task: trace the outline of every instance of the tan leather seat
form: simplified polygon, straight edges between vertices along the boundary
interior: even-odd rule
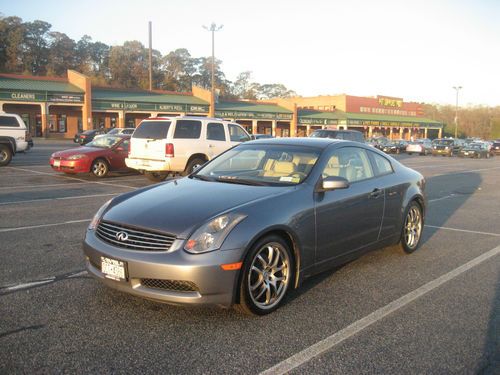
[[[328,162],[328,163],[323,172],[323,177],[336,176],[341,176],[341,166],[339,162],[339,160],[337,156],[332,156]]]
[[[265,167],[270,167],[264,170],[263,176],[268,177],[276,177],[289,176],[296,172],[296,166],[293,162],[281,161],[276,161],[270,164],[269,166],[267,162]]]

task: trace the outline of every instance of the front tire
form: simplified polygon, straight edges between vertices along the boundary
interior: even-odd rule
[[[103,159],[97,159],[92,163],[91,170],[92,174],[97,177],[99,178],[103,178],[104,177],[108,174],[109,170],[109,164]]]
[[[1,144],[0,145],[0,166],[5,166],[9,164],[11,160],[13,155],[11,150],[8,146]]]
[[[241,312],[252,315],[265,315],[274,311],[281,305],[286,294],[292,282],[294,274],[294,267],[291,251],[287,243],[279,236],[271,235],[260,240],[253,246],[248,255],[243,267],[239,288],[240,296],[240,301],[238,305],[235,305],[235,309]]]
[[[415,201],[412,201],[406,210],[405,215],[400,241],[400,245],[403,251],[407,253],[411,253],[415,251],[420,244],[424,223],[423,215],[421,206]]]

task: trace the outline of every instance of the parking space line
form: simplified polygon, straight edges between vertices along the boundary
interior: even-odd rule
[[[500,169],[500,166],[496,167],[486,168],[484,168],[468,170],[459,171],[455,172],[438,174],[430,176],[430,177],[445,176],[459,174],[463,174],[472,172],[476,172],[492,170]]]
[[[68,200],[77,199],[92,198],[96,197],[113,196],[121,194],[119,193],[106,193],[104,194],[85,195],[79,196],[58,197],[56,198],[44,198],[29,200],[12,201],[6,202],[0,202],[0,206],[9,205],[19,204],[30,203],[44,202],[51,201]]]
[[[488,232],[478,231],[470,230],[455,228],[446,227],[429,225],[426,224],[425,227],[440,229],[452,231],[462,232],[467,233],[478,234],[487,235],[491,236],[500,237],[500,234]]]
[[[295,354],[261,373],[266,375],[275,374],[284,374],[298,367],[353,336],[359,333],[373,324],[381,320],[435,289],[491,258],[500,254],[500,245],[494,248],[445,274],[429,282],[407,294],[380,308],[361,319],[351,324],[345,328],[318,342]]]
[[[92,220],[90,219],[84,219],[80,220],[75,220],[57,223],[45,224],[18,227],[10,228],[0,228],[0,233],[10,232],[15,231],[30,229],[42,228],[49,227],[64,225],[80,223],[88,222]]]
[[[447,199],[452,198],[458,195],[453,193],[452,194],[445,196],[433,199],[428,200],[429,204],[430,203],[438,201]]]
[[[36,174],[40,174],[47,175],[58,178],[62,178],[79,181],[83,182],[87,182],[95,184],[112,186],[117,187],[121,187],[133,189],[137,189],[137,187],[132,186],[109,183],[93,181],[88,181],[81,179],[73,177],[68,176],[64,176],[55,174],[55,175],[50,173],[37,171],[26,169],[15,167],[6,167],[4,168],[9,168],[17,170],[28,171]]]
[[[0,190],[15,189],[23,189],[36,188],[55,187],[62,186],[66,187],[69,186],[86,184],[90,184],[95,183],[92,181],[89,181],[85,182],[64,183],[54,184],[38,185],[28,184],[12,186],[8,186],[0,187]],[[132,182],[137,181],[145,181],[145,179],[141,178],[120,178],[120,182],[124,181],[128,181]]]

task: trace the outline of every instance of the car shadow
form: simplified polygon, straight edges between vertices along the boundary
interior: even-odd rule
[[[488,325],[488,333],[484,343],[483,352],[486,363],[482,368],[478,369],[477,374],[482,375],[494,375],[500,374],[500,274],[496,283],[496,289],[492,308]]]
[[[435,176],[426,178],[426,186],[428,203],[424,231],[421,246],[429,241],[436,233],[440,227],[444,226],[448,220],[472,195],[478,191],[482,182],[482,178],[479,173],[471,172],[463,172],[465,173],[450,174]],[[439,203],[445,205],[439,210],[433,208]],[[429,220],[429,213],[432,213],[432,218]]]

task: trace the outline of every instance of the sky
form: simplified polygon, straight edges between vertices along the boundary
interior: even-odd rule
[[[459,105],[500,105],[500,0],[304,0],[203,0],[119,0],[74,0],[63,2],[59,0],[27,1],[0,0],[0,12],[5,16],[19,16],[25,21],[42,20],[52,23],[52,30],[62,32],[77,41],[85,34],[108,45],[119,45],[128,40],[138,40],[148,46],[148,20],[153,22],[153,47],[164,55],[177,48],[187,48],[193,57],[211,56],[211,34],[201,27],[213,22],[224,27],[215,35],[215,56],[223,62],[222,69],[228,79],[233,81],[240,72],[251,71],[253,80],[260,83],[281,83],[303,96],[330,95],[343,93],[362,96],[394,96],[409,101],[455,105],[456,93],[452,86],[462,86],[459,96]]]

